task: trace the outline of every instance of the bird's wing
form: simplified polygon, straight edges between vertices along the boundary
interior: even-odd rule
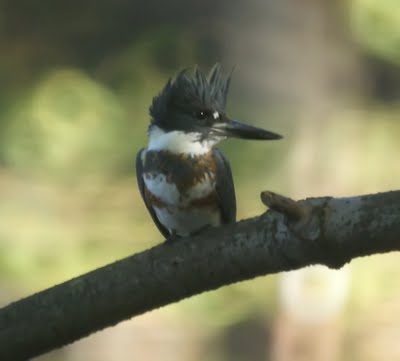
[[[225,157],[220,150],[214,148],[213,153],[216,163],[217,168],[216,171],[216,191],[221,212],[221,224],[236,223],[236,199],[234,185],[230,166],[228,162]]]
[[[170,235],[169,231],[162,225],[158,219],[156,214],[152,206],[148,201],[146,197],[145,187],[146,187],[144,182],[143,175],[143,162],[142,158],[145,153],[145,149],[143,147],[138,153],[136,157],[136,175],[139,189],[140,193],[149,212],[154,222],[159,230],[165,238],[168,238]]]

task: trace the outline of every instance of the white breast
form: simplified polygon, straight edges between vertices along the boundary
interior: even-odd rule
[[[144,174],[144,181],[146,186],[151,193],[169,206],[175,206],[184,207],[192,201],[196,199],[200,199],[209,195],[215,189],[215,179],[211,178],[207,173],[202,181],[192,187],[184,194],[180,194],[175,184],[168,182],[164,174],[150,175],[152,174]]]
[[[208,226],[218,226],[220,223],[220,215],[218,210],[205,207],[186,210],[182,210],[178,208],[161,208],[153,207],[159,220],[170,232],[175,231],[178,236],[187,236]]]
[[[178,205],[181,200],[181,196],[175,184],[167,182],[165,175],[160,173],[156,175],[148,174],[144,174],[144,181],[147,188],[152,194],[161,200],[169,205]]]
[[[207,174],[202,181],[192,187],[184,194],[180,194],[175,184],[169,183],[164,174],[151,175],[145,173],[144,178],[145,185],[152,194],[165,203],[165,207],[153,207],[160,223],[172,233],[173,231],[180,236],[186,236],[200,230],[209,225],[216,226],[220,224],[220,215],[218,210],[214,207],[203,206],[196,208],[189,207],[192,200],[201,199],[207,197],[210,193],[214,191],[215,185],[215,179]]]

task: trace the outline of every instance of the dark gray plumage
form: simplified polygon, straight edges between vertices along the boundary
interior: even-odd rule
[[[221,212],[221,224],[230,224],[236,222],[236,213],[237,209],[236,202],[236,197],[233,179],[231,169],[229,163],[226,159],[222,152],[219,149],[215,148],[213,150],[213,154],[216,160],[217,165],[216,170],[216,193],[218,197],[218,202]]]
[[[215,64],[207,76],[202,72],[196,69],[193,76],[189,75],[187,69],[181,71],[173,80],[169,79],[166,85],[160,93],[154,98],[150,109],[151,125],[155,124],[163,129],[168,130],[175,129],[186,130],[190,129],[191,123],[187,120],[191,118],[199,111],[217,111],[221,113],[225,112],[226,101],[230,83],[231,75],[224,78],[221,73],[219,64]]]
[[[136,176],[139,189],[140,193],[148,211],[161,234],[167,239],[170,235],[169,231],[161,224],[156,215],[154,209],[152,205],[147,198],[145,192],[145,186],[143,176],[143,166],[142,157],[144,153],[145,149],[143,148],[137,153],[136,160]]]

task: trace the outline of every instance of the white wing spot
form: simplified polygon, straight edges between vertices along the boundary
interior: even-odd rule
[[[215,120],[219,119],[219,112],[215,111],[213,114],[213,116]]]

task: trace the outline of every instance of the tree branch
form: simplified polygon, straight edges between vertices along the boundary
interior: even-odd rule
[[[400,250],[400,191],[384,193],[348,198],[317,198],[296,202],[270,192],[264,192],[261,199],[273,209],[260,216],[239,222],[233,225],[208,230],[194,237],[160,245],[11,304],[0,310],[0,360],[24,360],[70,343],[105,327],[113,325],[123,320],[202,292],[215,289],[225,285],[263,275],[292,270],[314,264],[323,264],[337,269],[355,257]]]

